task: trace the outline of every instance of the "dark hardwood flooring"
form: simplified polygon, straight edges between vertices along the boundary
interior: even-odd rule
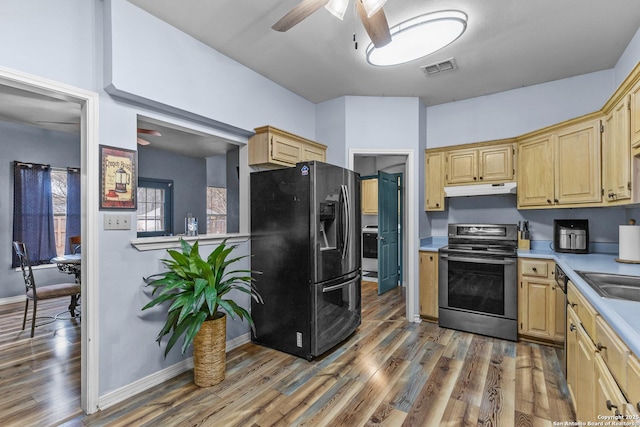
[[[73,339],[69,339],[68,322],[56,322],[61,329],[45,330],[46,326],[37,329],[34,341],[21,338],[9,339],[3,346],[23,348],[9,360],[5,356],[0,373],[0,391],[4,397],[0,409],[0,425],[127,426],[407,426],[529,426],[552,425],[553,421],[569,421],[574,418],[555,348],[529,343],[515,343],[441,328],[430,322],[408,323],[405,319],[405,297],[402,287],[377,297],[376,283],[363,282],[363,322],[357,333],[329,354],[312,362],[249,343],[228,352],[226,379],[215,387],[199,388],[192,383],[192,372],[187,372],[115,406],[88,416],[79,411],[79,355],[79,328],[73,329]]]

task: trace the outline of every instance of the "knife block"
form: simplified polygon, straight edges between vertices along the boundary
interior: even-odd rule
[[[518,249],[529,250],[530,250],[530,240],[528,239],[524,239],[518,238]]]

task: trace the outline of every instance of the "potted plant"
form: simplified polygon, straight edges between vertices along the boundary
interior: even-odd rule
[[[171,258],[162,260],[168,271],[154,275],[147,279],[147,286],[154,288],[151,295],[156,297],[141,309],[145,310],[164,303],[170,303],[165,324],[155,339],[159,344],[164,336],[170,334],[165,351],[165,357],[180,337],[184,336],[182,347],[183,354],[192,343],[194,348],[194,381],[198,386],[207,387],[218,383],[224,379],[226,356],[226,313],[233,318],[246,319],[255,333],[254,323],[248,311],[229,298],[229,292],[235,290],[249,294],[257,302],[262,303],[262,298],[254,287],[250,270],[238,270],[226,271],[229,266],[249,255],[232,258],[228,257],[238,245],[226,245],[226,239],[209,254],[206,260],[200,257],[198,240],[192,245],[181,239],[181,251],[167,250]]]

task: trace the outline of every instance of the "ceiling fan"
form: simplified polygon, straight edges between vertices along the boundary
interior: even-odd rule
[[[363,24],[375,47],[379,48],[384,46],[391,42],[391,36],[387,19],[382,7],[386,2],[386,0],[354,0],[358,14]],[[271,27],[273,29],[283,33],[302,21],[323,6],[340,19],[342,19],[348,5],[349,0],[303,0]]]
[[[154,136],[162,136],[162,134],[158,131],[150,129],[138,128],[137,129],[137,133],[140,134],[146,134]],[[137,143],[144,146],[149,145],[151,142],[138,136],[137,139]]]
[[[42,121],[38,120],[37,123],[47,124],[66,125],[70,125],[76,127],[80,126],[80,123],[76,122],[51,121]],[[155,136],[163,136],[160,132],[156,130],[143,128],[137,128],[137,134],[143,134]],[[151,142],[138,136],[137,139],[137,143],[144,146],[152,144]]]

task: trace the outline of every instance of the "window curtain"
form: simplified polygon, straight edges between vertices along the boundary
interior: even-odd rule
[[[29,253],[29,257],[32,265],[36,265],[49,263],[51,258],[56,256],[52,194],[51,189],[51,174],[49,165],[23,163],[15,161],[14,166],[14,207],[13,230],[13,240],[24,242]],[[13,267],[19,267],[17,256],[13,253]]]
[[[67,254],[72,253],[73,248],[70,247],[69,240],[70,237],[81,235],[81,209],[80,205],[81,201],[81,194],[80,169],[76,168],[69,168],[67,169],[66,220],[66,234],[65,253]]]

